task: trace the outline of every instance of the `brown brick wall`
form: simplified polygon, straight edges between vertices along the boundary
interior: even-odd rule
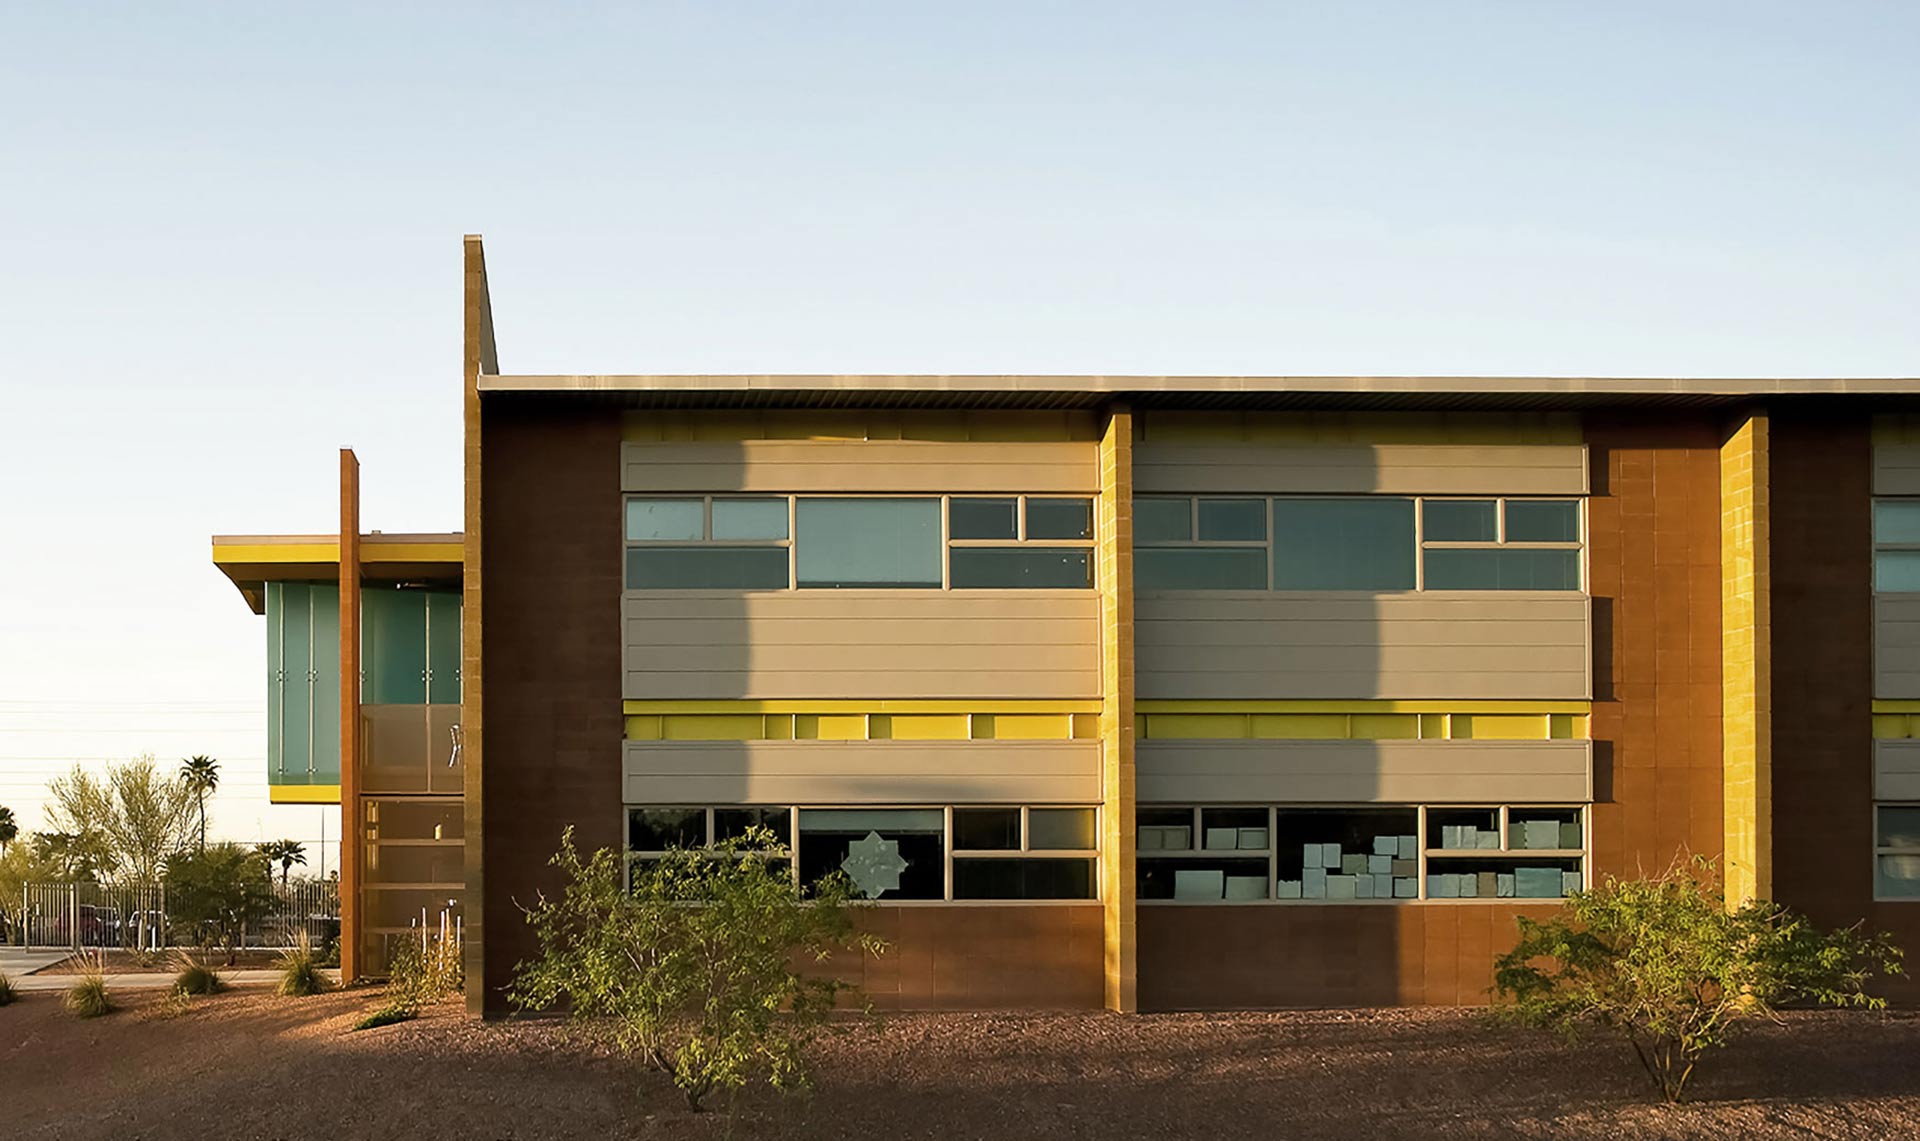
[[[1873,929],[1890,931],[1911,952],[1920,952],[1920,905],[1872,901],[1872,627],[1871,436],[1868,415],[1811,405],[1776,408],[1771,423],[1772,468],[1774,896],[1779,901],[1830,927],[1866,920]],[[1920,986],[1910,979],[1888,989],[1905,1003],[1920,1000]]]
[[[888,949],[879,958],[838,955],[830,964],[880,1009],[983,1009],[1012,1008],[1097,1009],[1102,1006],[1104,958],[1103,911],[1098,905],[1050,906],[879,906],[863,913],[862,929],[887,941]]]
[[[1664,870],[1681,851],[1718,857],[1723,846],[1721,753],[1719,424],[1716,419],[1667,414],[1590,416],[1586,428],[1592,474],[1589,508],[1589,590],[1594,600],[1595,688],[1591,733],[1595,743],[1596,781],[1592,844],[1597,873],[1626,875]]]
[[[621,845],[620,747],[623,731],[620,679],[621,514],[618,463],[620,427],[617,411],[581,403],[490,396],[483,401],[484,641],[486,694],[482,769],[487,1008],[497,1010],[514,964],[534,950],[517,906],[553,883],[546,862],[569,824],[583,849]]]

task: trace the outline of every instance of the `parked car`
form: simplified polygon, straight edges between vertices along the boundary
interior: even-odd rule
[[[78,936],[77,941],[73,929],[74,918],[69,914],[56,915],[53,923],[54,941],[68,945],[77,942],[80,946],[106,947],[119,945],[122,926],[120,913],[115,908],[92,905],[82,905],[77,908]]]

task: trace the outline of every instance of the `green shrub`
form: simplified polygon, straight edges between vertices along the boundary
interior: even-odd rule
[[[321,994],[332,989],[332,982],[324,973],[320,963],[320,956],[306,932],[302,931],[294,945],[283,950],[280,955],[280,979],[276,989],[279,995],[292,997],[303,997]]]
[[[10,1005],[18,1000],[19,995],[8,976],[4,972],[0,972],[0,1006]]]
[[[232,966],[246,928],[268,913],[276,903],[268,861],[258,852],[230,842],[205,845],[203,850],[177,852],[167,858],[166,875],[168,902],[172,918],[191,926],[201,947],[225,949],[227,965]]]
[[[90,956],[80,956],[81,969],[64,995],[63,1004],[66,1010],[80,1018],[92,1018],[106,1015],[117,1009],[106,984],[103,956],[96,953]]]
[[[541,947],[537,959],[517,964],[508,998],[522,1009],[549,1009],[565,1003],[576,1026],[605,1038],[618,1053],[669,1073],[694,1111],[715,1090],[736,1090],[759,1077],[782,1092],[807,1086],[806,1052],[839,994],[850,986],[835,979],[801,975],[796,963],[821,963],[838,947],[878,953],[884,944],[854,934],[852,885],[842,873],[829,876],[804,897],[776,857],[787,856],[769,830],[755,827],[742,839],[723,842],[710,851],[677,851],[633,867],[631,887],[624,885],[623,856],[603,848],[583,862],[568,830],[552,863],[567,881],[560,900],[541,898],[525,913]]]
[[[160,1001],[147,1009],[144,1016],[148,1020],[168,1020],[185,1014],[192,1007],[193,995],[177,986],[168,989]]]
[[[370,1013],[355,1024],[352,1029],[356,1031],[377,1028],[415,1019],[419,1016],[417,1008],[389,1004]]]
[[[1875,975],[1899,974],[1902,953],[1885,934],[1869,936],[1856,927],[1825,933],[1780,905],[1755,900],[1730,910],[1717,883],[1712,860],[1681,860],[1660,877],[1628,880],[1609,877],[1602,886],[1572,896],[1559,916],[1543,922],[1521,917],[1519,944],[1496,962],[1496,989],[1509,1003],[1499,1011],[1520,1022],[1557,1029],[1570,1036],[1587,1027],[1622,1035],[1668,1104],[1678,1102],[1704,1053],[1725,1044],[1741,1023],[1762,1017],[1779,1023],[1778,1008],[1790,1002],[1881,1010],[1886,1002],[1863,989]]]
[[[184,954],[176,955],[174,962],[177,969],[173,989],[183,994],[204,996],[219,993],[227,988],[226,982],[215,969]]]

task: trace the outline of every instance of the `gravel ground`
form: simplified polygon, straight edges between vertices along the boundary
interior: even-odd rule
[[[1600,1137],[1881,1138],[1920,1136],[1920,1015],[1802,1014],[1743,1039],[1697,1080],[1697,1103],[1672,1110],[1649,1104],[1631,1059],[1608,1043],[1572,1048],[1459,1011],[1332,1011],[1198,1015],[893,1015],[876,1025],[851,1024],[821,1044],[819,1090],[807,1101],[756,1094],[711,1114],[690,1115],[663,1077],[633,1071],[573,1039],[555,1021],[470,1022],[449,1008],[413,1023],[349,1034],[348,1026],[379,1000],[365,990],[294,1001],[246,991],[197,1001],[181,1016],[161,1019],[157,997],[130,997],[128,1010],[89,1023],[70,1019],[48,995],[0,1009],[0,1100],[8,1138],[291,1138],[915,1138],[1412,1138]]]

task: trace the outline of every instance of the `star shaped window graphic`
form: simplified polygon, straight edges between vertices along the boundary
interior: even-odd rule
[[[884,839],[876,832],[870,831],[865,838],[851,843],[841,867],[863,894],[870,898],[877,898],[886,891],[900,889],[900,874],[910,866],[900,855],[897,841]]]

